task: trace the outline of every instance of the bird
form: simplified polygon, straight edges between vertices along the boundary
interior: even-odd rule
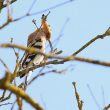
[[[28,36],[27,45],[28,48],[32,47],[36,49],[37,50],[38,50],[43,53],[45,53],[46,46],[46,42],[48,41],[50,45],[51,51],[53,51],[53,49],[51,41],[51,35],[52,33],[51,28],[47,21],[47,17],[49,13],[46,15],[43,14],[41,18],[41,24],[40,28],[38,28],[32,33]],[[32,53],[25,52],[25,54],[24,58],[22,62],[20,71],[24,70],[22,69],[27,69],[35,65],[39,65],[44,59],[44,56],[40,54]],[[29,73],[24,73],[20,72],[22,73],[18,72],[21,73],[17,75],[21,78],[25,76],[26,76],[28,77],[30,73],[31,75],[32,71],[27,72]]]

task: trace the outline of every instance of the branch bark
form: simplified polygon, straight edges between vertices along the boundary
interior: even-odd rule
[[[83,102],[80,98],[80,96],[76,88],[76,82],[71,83],[73,84],[75,90],[75,94],[78,106],[78,109],[81,110],[82,110],[83,104]]]
[[[39,110],[45,110],[40,106],[41,105],[36,102],[28,95],[21,89],[18,87],[12,85],[7,81],[6,80],[8,76],[4,76],[6,77],[0,80],[0,89],[7,90],[8,90],[15,94],[16,95],[17,95],[23,99],[36,109]]]
[[[92,39],[88,42],[75,52],[71,55],[76,55],[86,48],[94,42],[99,39],[102,39],[110,35],[110,26],[102,35],[98,35]]]
[[[5,48],[14,48],[12,47],[17,48],[18,48],[22,50],[26,51],[30,53],[36,53],[41,54],[48,58],[53,58],[58,60],[56,61],[57,60],[53,61],[52,61],[40,64],[41,65],[34,66],[30,68],[27,69],[29,70],[24,69],[24,70],[20,72],[27,72],[31,70],[33,70],[37,68],[45,65],[54,64],[63,64],[68,61],[77,61],[89,63],[94,64],[105,66],[110,67],[110,62],[101,61],[87,58],[72,56],[74,55],[67,56],[63,56],[52,54],[47,54],[40,52],[40,51],[33,48],[28,48],[24,46],[13,44],[1,44],[0,47]]]

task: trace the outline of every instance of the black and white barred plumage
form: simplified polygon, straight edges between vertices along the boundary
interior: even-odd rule
[[[41,24],[40,28],[36,30],[36,31],[29,35],[27,45],[27,47],[33,47],[42,52],[43,53],[45,53],[45,49],[46,41],[49,41],[49,43],[52,51],[53,49],[52,45],[50,41],[51,37],[51,28],[49,24],[48,26],[47,20],[46,20],[49,13],[46,15],[43,14],[41,20]],[[33,66],[34,65],[38,65],[43,61],[44,57],[43,55],[39,54],[29,54],[27,51],[25,54],[25,58],[23,60],[21,65],[21,69],[20,71],[24,70],[22,69],[27,69]],[[21,73],[17,75],[21,78],[25,76],[25,75],[29,75],[29,73],[24,72],[26,73],[18,72]]]
[[[39,30],[38,30],[32,33],[28,38],[27,48],[28,47],[33,47],[40,51],[44,53],[45,51],[46,39],[46,35],[41,29]],[[34,65],[38,65],[43,61],[44,57],[43,55],[39,54],[33,54],[25,53],[25,57],[23,61],[21,67],[22,65],[22,69],[25,69],[33,66]],[[24,72],[23,74],[18,75],[21,77],[19,78],[21,78],[26,75],[25,74]]]

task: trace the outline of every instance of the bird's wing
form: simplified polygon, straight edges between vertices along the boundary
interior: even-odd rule
[[[38,36],[33,37],[31,33],[31,36],[29,36],[28,41],[28,47],[32,47],[37,48],[35,49],[42,51],[40,52],[45,52],[45,48],[46,38],[45,34],[41,32],[40,32],[36,35]],[[33,54],[35,53],[31,54],[27,53],[26,52],[25,57],[22,63],[22,68],[25,68],[23,69],[31,67],[34,65],[39,65],[43,60],[44,56],[39,54]],[[22,77],[26,74],[22,74],[22,75],[19,76]],[[30,41],[32,42],[29,42]]]

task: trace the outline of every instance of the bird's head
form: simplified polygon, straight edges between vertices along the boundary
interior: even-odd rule
[[[49,24],[48,25],[47,18],[50,13],[50,12],[46,15],[43,14],[41,20],[41,28],[44,32],[46,35],[46,39],[49,40],[51,39],[51,32],[52,34],[51,26]]]
[[[53,51],[53,47],[51,41],[50,42],[52,32],[51,27],[48,23],[47,20],[47,18],[50,13],[50,10],[49,13],[46,15],[43,14],[41,20],[41,28],[44,32],[46,34],[46,38],[48,41],[50,45],[51,49],[51,51]]]

